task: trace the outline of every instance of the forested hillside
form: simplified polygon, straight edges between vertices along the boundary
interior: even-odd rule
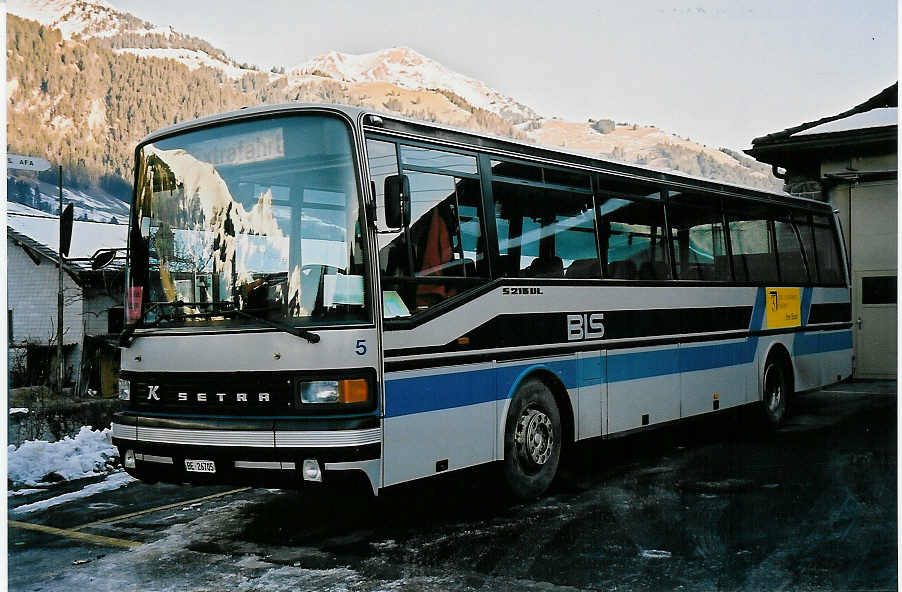
[[[779,189],[780,183],[762,165],[646,127],[625,124],[598,126],[599,122],[571,123],[537,117],[524,123],[522,112],[511,118],[475,105],[449,88],[411,88],[409,84],[390,80],[350,80],[325,71],[260,72],[245,63],[230,70],[160,57],[140,52],[191,51],[233,64],[226,54],[203,40],[180,34],[122,32],[90,37],[75,34],[65,40],[59,30],[9,14],[7,20],[7,148],[9,152],[41,155],[64,166],[67,186],[86,190],[97,189],[127,201],[131,185],[134,145],[148,132],[174,123],[247,105],[293,101],[346,103],[508,137],[548,144],[768,189]],[[433,67],[441,66],[407,48],[392,50],[402,60],[416,59]],[[40,174],[43,181],[56,183],[55,170]]]

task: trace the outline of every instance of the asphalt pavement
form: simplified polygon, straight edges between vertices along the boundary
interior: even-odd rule
[[[552,490],[539,501],[518,504],[506,496],[490,466],[387,489],[375,500],[360,492],[313,489],[298,491],[132,484],[41,510],[22,512],[24,505],[84,488],[93,480],[63,484],[37,494],[9,497],[9,590],[66,590],[425,590],[897,590],[896,382],[845,383],[795,397],[787,425],[772,433],[754,427],[753,413],[727,413],[627,437],[576,445]]]

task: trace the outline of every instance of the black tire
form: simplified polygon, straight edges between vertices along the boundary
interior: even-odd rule
[[[788,400],[791,390],[786,369],[779,359],[772,356],[766,361],[762,380],[762,395],[761,404],[763,419],[766,427],[774,429],[782,425],[787,415],[788,407]]]
[[[529,379],[520,385],[511,402],[507,416],[504,443],[504,474],[507,485],[515,497],[522,499],[533,499],[544,493],[550,486],[555,477],[560,461],[563,435],[560,413],[552,393],[544,383],[536,379]]]

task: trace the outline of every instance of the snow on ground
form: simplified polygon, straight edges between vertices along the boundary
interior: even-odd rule
[[[66,437],[58,442],[36,441],[27,441],[17,448],[13,445],[8,446],[8,478],[14,482],[32,486],[37,485],[43,477],[52,472],[56,473],[66,480],[70,480],[103,474],[107,471],[108,461],[118,457],[118,452],[111,442],[111,432],[109,428],[99,431],[91,430],[90,426],[83,426],[74,438]]]
[[[12,515],[21,515],[48,508],[91,496],[103,492],[118,489],[138,480],[122,471],[111,474],[103,481],[88,485],[76,491],[70,492],[28,504],[21,505],[9,510]]]
[[[27,489],[22,489],[14,491],[8,491],[8,497],[14,497],[28,495],[35,493],[40,493],[46,491],[45,489],[33,488],[25,488]]]
[[[27,586],[30,591],[67,592],[74,590],[95,590],[101,582],[104,590],[152,590],[163,592],[226,590],[238,592],[287,592],[297,590],[329,592],[385,592],[397,590],[414,590],[428,592],[472,590],[473,586],[452,574],[406,572],[402,570],[374,574],[365,566],[356,566],[344,559],[309,548],[256,546],[231,553],[214,551],[224,543],[242,548],[248,544],[240,542],[240,534],[247,526],[248,512],[255,512],[252,501],[239,500],[229,503],[216,502],[216,512],[204,514],[189,522],[168,526],[160,538],[127,551],[109,552],[89,561],[82,561],[74,569],[69,561],[50,565]],[[306,559],[312,555],[322,567],[302,567],[299,561],[287,566],[271,556],[284,556]],[[512,587],[508,585],[486,586],[491,589],[538,589],[534,586]],[[541,584],[541,590],[551,589],[545,584]],[[212,549],[208,553],[197,549]]]

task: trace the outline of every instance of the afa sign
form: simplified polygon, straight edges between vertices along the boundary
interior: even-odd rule
[[[37,171],[42,171],[50,169],[50,162],[45,159],[38,157],[17,155],[15,154],[7,154],[7,165],[8,169],[13,169]]]

